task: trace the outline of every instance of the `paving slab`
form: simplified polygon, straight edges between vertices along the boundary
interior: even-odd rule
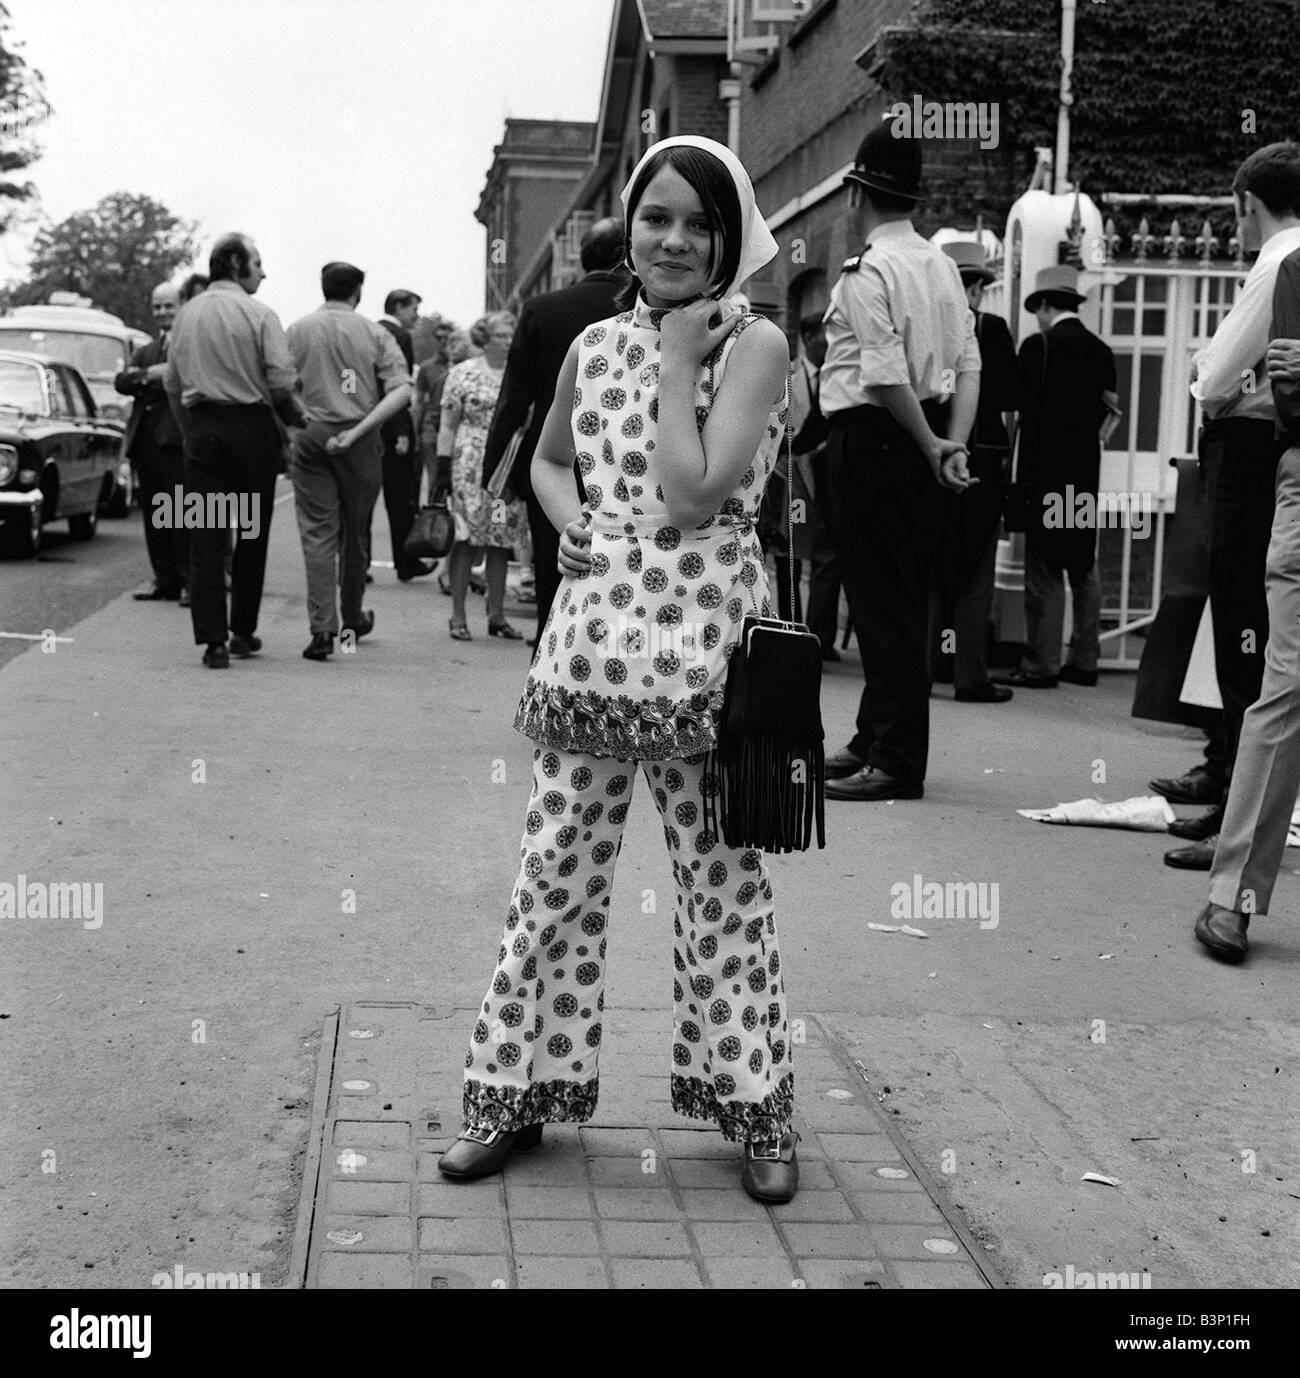
[[[667,1011],[612,1007],[606,1011],[609,1074],[595,1122],[547,1127],[541,1146],[510,1157],[502,1174],[466,1184],[440,1178],[435,1161],[460,1128],[461,1044],[475,1014],[471,1009],[439,1009],[414,1001],[356,1001],[341,1008],[323,1032],[292,1276],[308,1288],[468,1289],[959,1288],[998,1286],[994,1272],[959,1220],[954,1220],[844,1052],[816,1016],[803,1016],[800,1031],[809,1072],[805,1089],[796,1053],[796,1129],[800,1132],[801,1189],[793,1202],[771,1208],[750,1199],[740,1186],[740,1151],[708,1127],[673,1115],[666,1100],[667,1055],[651,1074],[645,1048],[670,1043]]]

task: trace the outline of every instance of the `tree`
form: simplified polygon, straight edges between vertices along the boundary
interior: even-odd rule
[[[0,2],[0,235],[9,228],[15,204],[30,201],[35,191],[32,183],[13,180],[13,175],[39,158],[40,150],[34,140],[34,134],[48,119],[53,110],[45,98],[41,73],[28,67],[24,58],[17,50],[20,45],[9,36],[9,12]]]
[[[51,291],[70,290],[91,297],[97,307],[117,315],[131,325],[144,329],[150,328],[149,296],[153,288],[193,260],[197,251],[197,224],[176,218],[164,205],[144,195],[116,192],[105,197],[89,211],[80,212],[40,232],[35,241],[29,279],[9,295],[13,305],[46,302]]]

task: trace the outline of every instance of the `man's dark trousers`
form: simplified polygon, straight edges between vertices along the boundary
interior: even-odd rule
[[[373,431],[342,452],[332,453],[325,446],[329,438],[356,423],[313,422],[295,436],[291,473],[297,516],[305,563],[310,632],[338,635],[340,602],[344,628],[361,626],[367,558],[366,538],[381,484],[381,439]]]
[[[400,574],[416,567],[418,563],[409,559],[405,553],[405,545],[413,525],[417,509],[420,471],[418,453],[408,424],[403,433],[407,438],[407,452],[399,455],[395,448],[385,447],[382,459],[382,489],[389,527],[395,568]]]
[[[836,645],[841,584],[833,535],[826,510],[829,485],[827,474],[828,458],[824,445],[814,453],[811,464],[816,495],[809,506],[810,531],[812,550],[806,624],[811,632],[817,635],[824,649]]]
[[[1214,633],[1216,676],[1223,706],[1224,768],[1230,779],[1245,712],[1260,696],[1269,623],[1265,584],[1266,562],[1274,514],[1276,481],[1279,453],[1271,420],[1226,418],[1207,422],[1199,439],[1199,454],[1209,513],[1210,601]]]
[[[850,752],[892,777],[907,783],[922,783],[926,774],[929,724],[928,621],[933,572],[945,492],[914,442],[882,407],[861,406],[831,415],[828,447],[829,513],[837,547],[839,569],[862,659],[865,683]],[[940,407],[928,402],[922,405],[932,428],[939,434]]]
[[[181,513],[174,506],[175,489],[184,485],[184,458],[181,446],[159,445],[153,435],[152,418],[146,418],[136,442],[133,459],[138,482],[138,498],[143,518],[147,551],[155,581],[160,588],[173,593],[189,581],[189,533],[180,522]],[[157,526],[154,497],[164,493],[174,518],[170,525]]]
[[[540,637],[560,583],[558,557],[560,533],[556,530],[530,487],[526,500],[532,546],[532,557],[534,573],[537,616],[537,636]]]
[[[255,538],[239,532],[232,564],[229,619],[227,613],[223,560],[229,529],[205,526],[191,531],[190,597],[196,645],[224,644],[230,633],[248,638],[256,632],[261,601],[281,442],[270,407],[202,403],[189,410],[189,442],[186,454],[186,490],[201,493],[250,494],[258,528]]]

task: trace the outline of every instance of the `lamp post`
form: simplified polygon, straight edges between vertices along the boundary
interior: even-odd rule
[[[1073,64],[1076,0],[1061,0],[1062,19],[1061,26],[1061,74],[1059,92],[1058,119],[1054,176],[1054,189],[1057,195],[1069,190],[1067,177],[1068,171],[1070,125],[1069,110],[1072,103],[1071,80]]]

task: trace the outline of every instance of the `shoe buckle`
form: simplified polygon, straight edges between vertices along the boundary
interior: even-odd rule
[[[781,1161],[781,1139],[775,1139],[766,1141],[752,1141],[746,1144],[747,1154],[751,1161]]]
[[[502,1133],[499,1126],[480,1125],[472,1128],[467,1128],[459,1137],[464,1140],[490,1147]]]

